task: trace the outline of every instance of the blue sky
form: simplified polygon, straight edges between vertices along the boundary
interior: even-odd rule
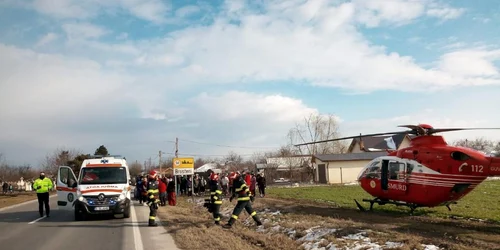
[[[315,1],[171,1],[149,0],[86,1],[66,0],[0,0],[0,110],[1,120],[0,151],[9,163],[36,165],[57,148],[73,148],[91,153],[102,143],[114,154],[122,154],[133,160],[144,161],[161,150],[172,154],[175,137],[181,138],[181,154],[220,156],[231,150],[247,155],[284,144],[287,131],[309,113],[334,114],[338,116],[341,135],[397,130],[399,124],[430,123],[435,126],[464,126],[499,127],[500,60],[500,7],[496,1],[393,0]],[[496,140],[500,139],[499,131],[447,133],[447,140],[483,136]],[[192,143],[186,141],[247,147],[231,148]]]

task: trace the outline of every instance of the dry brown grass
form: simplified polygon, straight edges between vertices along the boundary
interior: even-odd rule
[[[18,192],[11,194],[1,194],[0,197],[0,208],[2,208],[17,204],[31,200],[36,199],[36,193],[23,193],[25,192],[17,193]]]
[[[240,215],[240,220],[235,224],[231,230],[224,229],[219,226],[214,225],[212,217],[205,208],[193,205],[190,199],[183,197],[178,197],[178,201],[177,206],[173,207],[169,206],[160,208],[159,215],[167,231],[172,234],[178,247],[182,249],[206,249],[229,250],[237,250],[266,249],[270,250],[287,249],[297,249],[298,245],[291,239],[284,235],[267,235],[255,231],[256,227],[254,223],[247,227],[241,224],[249,217],[244,211]],[[224,213],[232,208],[236,202],[230,203],[225,201],[221,209]],[[224,217],[221,223],[226,223],[228,218]]]
[[[180,249],[242,249],[301,249],[302,242],[296,240],[305,235],[308,229],[318,226],[325,228],[337,229],[337,231],[323,237],[325,239],[319,246],[326,246],[331,243],[336,244],[337,247],[350,246],[363,240],[350,240],[342,237],[365,231],[365,236],[382,246],[388,241],[405,243],[402,247],[392,249],[423,249],[422,244],[432,244],[437,245],[443,249],[500,249],[500,225],[477,222],[461,221],[423,217],[416,217],[386,214],[370,213],[364,213],[350,209],[341,209],[319,204],[307,204],[303,202],[268,198],[262,199],[257,199],[253,206],[258,211],[262,211],[267,208],[273,211],[282,211],[277,215],[259,212],[267,232],[259,232],[253,221],[245,211],[240,214],[240,219],[231,231],[214,225],[211,215],[205,208],[193,204],[190,199],[179,197],[177,207],[160,207],[160,217],[165,224],[166,229],[172,234]],[[226,216],[222,221],[226,222],[236,202],[230,203],[225,201],[221,210]],[[275,227],[279,224],[280,228]]]

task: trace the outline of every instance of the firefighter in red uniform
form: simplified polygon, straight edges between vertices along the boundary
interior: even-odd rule
[[[238,171],[234,174],[233,187],[233,192],[231,197],[230,202],[237,196],[238,202],[234,209],[231,217],[227,224],[222,226],[225,228],[231,228],[234,223],[238,218],[239,214],[245,209],[249,215],[251,215],[254,220],[258,226],[262,225],[262,224],[257,214],[253,209],[251,204],[254,200],[254,194],[251,194],[248,187],[245,182],[245,181]]]
[[[147,189],[146,187],[147,192],[148,204],[150,209],[149,218],[149,226],[157,226],[157,223],[155,221],[158,208],[159,198],[159,182],[157,176],[157,172],[153,169],[149,174],[149,178],[147,184]]]
[[[212,172],[210,176],[210,196],[211,204],[212,208],[211,208],[214,220],[216,225],[219,225],[221,219],[220,208],[222,204],[222,191],[219,182],[219,175],[213,172]]]

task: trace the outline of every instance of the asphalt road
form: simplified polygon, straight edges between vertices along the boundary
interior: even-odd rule
[[[148,227],[147,222],[149,215],[149,208],[141,205],[134,201],[130,218],[96,217],[86,221],[74,221],[73,212],[57,209],[57,196],[51,196],[50,200],[51,212],[50,217],[40,217],[38,211],[38,202],[34,202],[0,210],[0,245],[2,249],[17,250],[24,250],[28,249],[37,250],[71,249],[78,250],[82,249],[105,250],[128,250],[161,249],[173,250],[177,249],[172,238],[163,227]]]

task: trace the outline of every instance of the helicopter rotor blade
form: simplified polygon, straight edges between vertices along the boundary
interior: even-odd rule
[[[429,130],[428,134],[430,135],[435,133],[448,132],[456,131],[471,130],[499,130],[500,128],[436,128],[438,129],[433,128]]]
[[[411,130],[403,131],[389,132],[369,134],[360,135],[344,137],[340,138],[329,139],[320,141],[310,142],[298,144],[295,144],[296,147],[301,146],[313,144],[329,142],[345,140],[358,138],[378,136],[389,135],[405,134],[422,135],[431,135],[435,133],[448,132],[454,131],[473,130],[500,130],[500,128],[434,128],[424,129],[423,127],[416,125],[400,125],[397,127],[403,127],[408,128]]]
[[[319,141],[304,143],[293,145],[296,146],[301,146],[313,144],[329,142],[345,140],[359,138],[366,137],[379,136],[386,135],[405,134],[411,133],[413,131],[399,131],[395,132],[390,132],[378,133],[361,135],[351,136],[339,138],[330,139]]]

